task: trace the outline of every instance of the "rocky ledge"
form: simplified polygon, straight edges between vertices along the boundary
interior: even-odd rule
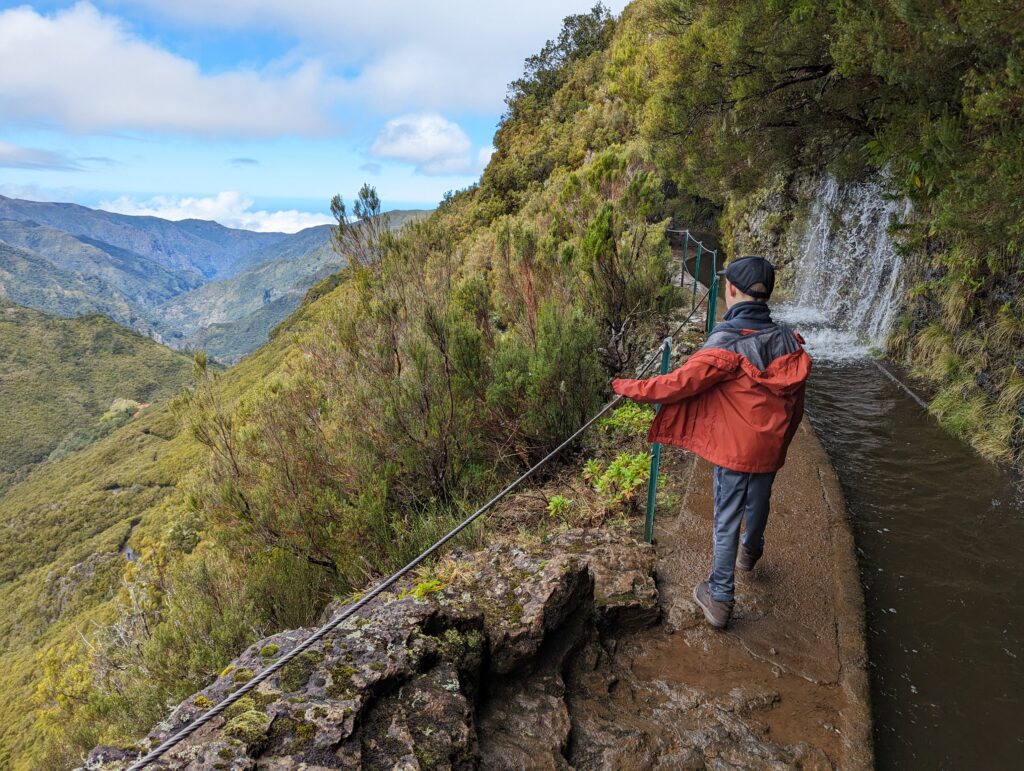
[[[832,768],[824,754],[805,745],[783,747],[771,742],[751,714],[771,708],[777,694],[737,688],[725,698],[658,681],[641,681],[616,653],[618,636],[653,625],[659,617],[655,550],[615,529],[569,530],[531,548],[507,541],[461,559],[445,587],[434,581],[406,585],[403,592],[383,597],[164,756],[153,768],[197,769],[472,768]],[[88,757],[86,769],[121,769],[236,689],[258,671],[302,642],[309,629],[279,633],[250,647],[207,688],[185,701],[136,748],[96,747]]]

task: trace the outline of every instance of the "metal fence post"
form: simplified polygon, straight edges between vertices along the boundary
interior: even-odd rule
[[[697,249],[695,265],[693,291],[693,307],[696,307],[696,301],[698,289],[698,283],[700,271],[701,258],[703,249],[703,245],[701,241],[697,241]]]
[[[682,288],[685,284],[686,267],[685,265],[688,252],[690,235],[688,229],[684,233],[684,247],[682,252],[680,285]]]
[[[649,543],[653,543],[653,534],[655,514],[657,487],[660,465],[660,443],[653,443],[652,448],[645,525],[645,540]],[[671,339],[667,338],[663,343],[660,373],[665,375],[668,371],[672,345]],[[656,415],[661,406],[656,404],[655,409]]]
[[[716,274],[712,279],[709,291],[707,314],[706,331],[709,335],[714,328],[716,321],[716,316],[717,298],[719,287],[719,278]]]

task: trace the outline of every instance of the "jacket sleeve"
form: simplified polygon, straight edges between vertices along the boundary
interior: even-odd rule
[[[681,366],[672,372],[645,379],[617,379],[612,381],[612,388],[616,393],[638,402],[666,404],[681,401],[696,395],[720,382],[733,378],[738,368],[738,362],[725,351],[702,350],[695,353]]]

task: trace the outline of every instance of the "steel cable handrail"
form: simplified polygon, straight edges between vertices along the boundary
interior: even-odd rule
[[[281,669],[292,660],[318,642],[371,601],[390,588],[439,549],[450,541],[565,449],[624,397],[616,395],[578,429],[548,454],[406,565],[380,583],[355,602],[345,607],[340,613],[279,659],[262,670],[216,705],[173,734],[129,767],[126,771],[139,771],[158,759],[169,750],[214,718]],[[688,325],[697,310],[712,293],[709,288],[681,323],[667,336],[654,355],[635,376],[643,377],[660,358],[665,345]]]

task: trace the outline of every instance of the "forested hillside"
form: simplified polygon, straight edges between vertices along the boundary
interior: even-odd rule
[[[3,586],[0,759],[19,767],[65,767],[98,741],[127,740],[163,716],[165,707],[205,683],[247,644],[275,630],[310,624],[328,601],[393,568],[580,423],[607,394],[607,379],[633,365],[658,314],[681,300],[669,286],[670,253],[664,231],[670,220],[719,229],[727,244],[750,201],[800,175],[873,176],[913,202],[914,218],[899,231],[913,270],[906,314],[891,351],[937,384],[936,408],[954,430],[997,437],[989,451],[1021,460],[1024,362],[1020,200],[1024,199],[1021,48],[1024,20],[1016,5],[998,2],[741,3],[698,0],[637,0],[615,21],[601,8],[571,18],[511,86],[491,161],[477,186],[447,196],[435,213],[396,234],[374,224],[380,203],[364,188],[354,211],[336,206],[341,224],[353,212],[365,227],[339,227],[339,247],[352,257],[349,267],[319,284],[264,348],[222,376],[197,366],[197,384],[174,403],[57,464],[48,464],[0,498],[0,519],[36,540],[16,543],[18,569]],[[142,557],[129,564],[118,554],[126,543]],[[89,527],[58,528],[70,516]]]

